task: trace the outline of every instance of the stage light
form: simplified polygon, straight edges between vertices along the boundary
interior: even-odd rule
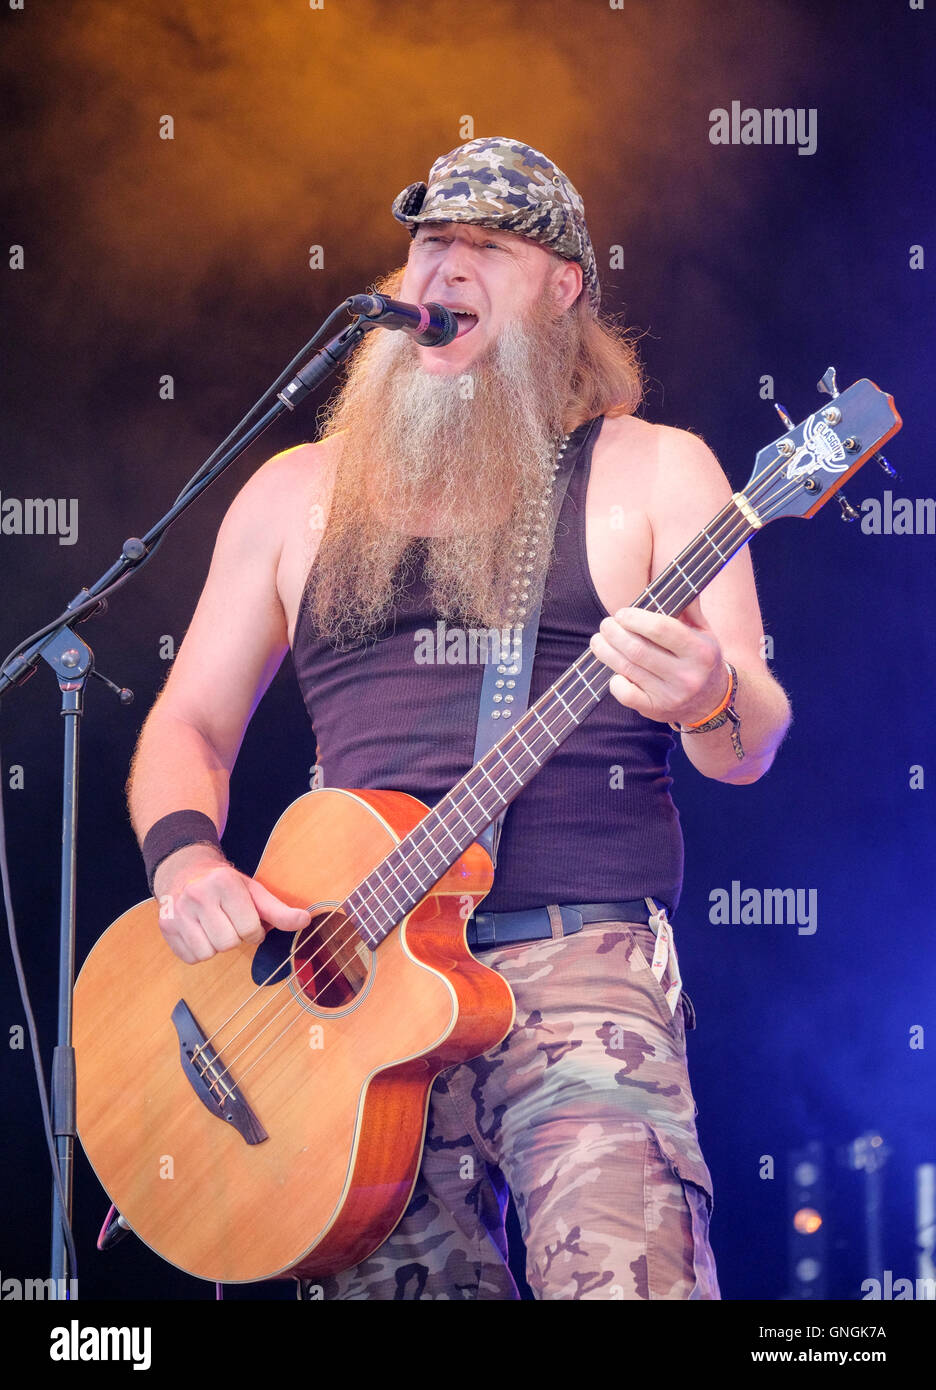
[[[802,1235],[812,1235],[823,1225],[822,1215],[813,1208],[805,1207],[796,1211],[793,1218],[794,1229]]]

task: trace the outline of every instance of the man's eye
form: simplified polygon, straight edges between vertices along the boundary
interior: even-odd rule
[[[448,239],[442,235],[436,234],[427,234],[419,238],[418,244],[423,245],[435,243],[446,243]],[[504,249],[499,243],[489,241],[477,244],[483,249]]]

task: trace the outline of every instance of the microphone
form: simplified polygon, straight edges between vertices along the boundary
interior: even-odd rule
[[[415,305],[394,300],[380,294],[351,296],[345,303],[349,311],[371,321],[374,326],[407,332],[418,343],[425,346],[445,346],[456,338],[458,331],[457,319],[447,308],[435,302]]]

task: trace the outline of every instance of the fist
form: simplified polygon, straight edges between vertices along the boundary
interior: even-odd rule
[[[265,923],[272,927],[294,932],[308,926],[311,920],[309,912],[283,903],[259,883],[231,865],[212,846],[196,845],[177,851],[160,865],[154,879],[154,887],[160,902],[159,926],[165,940],[177,957],[188,964],[193,964],[246,943],[259,944],[266,938]]]

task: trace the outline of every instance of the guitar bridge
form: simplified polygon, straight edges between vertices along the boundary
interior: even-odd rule
[[[269,1137],[216,1053],[207,1042],[205,1035],[183,998],[174,1008],[171,1017],[179,1039],[182,1068],[197,1097],[213,1115],[232,1125],[248,1145],[261,1143]]]

